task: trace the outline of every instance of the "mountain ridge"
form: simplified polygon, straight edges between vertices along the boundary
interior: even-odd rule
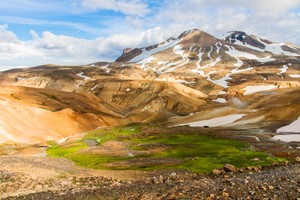
[[[243,32],[232,32],[222,40],[200,30],[195,29],[181,33],[178,38],[170,38],[164,42],[135,50],[125,49],[122,59],[129,59],[129,62],[99,62],[81,66],[66,66],[46,65],[0,72],[0,86],[3,90],[0,94],[0,102],[4,110],[7,101],[14,108],[9,112],[0,114],[0,123],[4,128],[0,132],[2,142],[8,139],[33,143],[45,141],[44,133],[55,140],[102,126],[112,126],[139,123],[157,122],[175,125],[188,123],[201,120],[211,120],[215,117],[224,117],[231,115],[242,117],[227,125],[236,128],[252,127],[263,128],[272,132],[277,128],[296,119],[300,114],[299,108],[300,104],[298,91],[300,86],[300,51],[298,47],[283,43],[275,43],[253,36],[249,36]],[[15,128],[11,124],[9,119],[34,117],[34,113],[30,109],[41,114],[40,118],[35,118],[35,122],[29,122],[30,126],[23,123],[16,123]],[[59,134],[52,133],[41,129],[34,129],[34,124],[45,124],[45,119],[54,122],[46,129],[51,130],[58,130]],[[272,97],[273,106],[262,103],[258,106],[260,99],[267,100]],[[279,118],[275,116],[284,111],[279,106],[284,106],[285,118]],[[63,122],[75,128],[64,131]],[[57,116],[61,119],[62,123],[54,123]],[[283,101],[294,92],[288,103]],[[32,134],[25,131],[29,128],[33,130]],[[258,43],[263,45],[250,46]]]
[[[275,43],[268,40],[263,39],[253,35],[249,36],[245,32],[241,31],[229,31],[230,35],[227,36],[223,39],[219,39],[205,32],[198,29],[191,29],[193,30],[186,31],[181,34],[176,38],[171,38],[161,43],[141,48],[133,48],[134,52],[130,51],[128,52],[124,52],[120,57],[115,60],[118,62],[129,62],[135,57],[139,55],[144,51],[149,51],[154,49],[161,45],[167,44],[172,41],[183,39],[185,41],[179,42],[185,48],[187,46],[190,47],[192,43],[196,44],[196,47],[204,47],[215,44],[217,42],[229,42],[227,44],[235,44],[246,47],[251,48],[258,51],[264,50],[268,44],[277,44],[283,46],[287,50],[292,52],[289,53],[297,53],[298,55],[293,56],[299,56],[300,50],[296,45],[291,44],[279,43]],[[130,56],[131,59],[125,59],[130,55],[135,54],[134,56]],[[269,53],[276,53],[275,51]],[[278,50],[278,48],[277,48],[273,50]],[[186,44],[189,43],[185,46],[184,44]]]

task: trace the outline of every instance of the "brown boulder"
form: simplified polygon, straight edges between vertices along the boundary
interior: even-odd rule
[[[218,169],[213,169],[212,173],[215,175],[219,175],[222,174],[222,170]]]
[[[223,168],[225,172],[235,172],[236,171],[236,167],[230,164],[225,164]]]

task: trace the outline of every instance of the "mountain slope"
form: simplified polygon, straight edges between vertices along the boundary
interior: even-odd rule
[[[274,133],[274,128],[296,120],[300,114],[299,106],[300,70],[300,48],[288,43],[276,43],[253,36],[240,31],[231,32],[225,39],[219,39],[205,32],[195,29],[183,33],[177,38],[171,38],[162,43],[143,48],[125,49],[122,55],[114,63],[100,62],[84,66],[63,66],[47,65],[30,68],[16,69],[0,72],[0,105],[3,110],[0,114],[0,142],[11,140],[32,143],[53,139],[59,139],[77,133],[83,132],[101,126],[110,126],[153,121],[164,123],[181,124],[202,120],[213,120],[218,117],[239,116],[231,126],[264,128]],[[277,116],[285,109],[284,117]],[[12,119],[16,119],[16,124],[11,123]],[[24,123],[22,119],[31,119]],[[293,95],[289,101],[284,101]]]

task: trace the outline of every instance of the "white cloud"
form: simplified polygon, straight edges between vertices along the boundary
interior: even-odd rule
[[[0,40],[4,35],[9,35],[12,39],[5,41],[7,42],[0,41],[0,66],[10,65],[11,66],[23,65],[30,66],[38,65],[48,63],[74,65],[86,64],[102,60],[103,61],[114,61],[121,53],[123,48],[128,47],[135,48],[133,47],[146,46],[163,41],[168,37],[168,34],[160,28],[155,28],[132,35],[120,34],[107,37],[98,38],[91,40],[84,39],[61,35],[54,34],[46,30],[40,37],[35,31],[31,30],[32,40],[24,42],[20,40],[10,31],[4,26],[0,26]]]
[[[7,26],[4,26],[0,25],[0,64],[3,60],[3,62],[12,62],[16,59],[25,58],[32,58],[38,56],[39,56],[43,57],[43,53],[38,50],[30,45],[29,45],[24,42],[20,41],[14,33],[8,30],[7,31]]]
[[[241,6],[245,6],[258,12],[266,15],[273,16],[273,17],[287,13],[290,9],[292,9],[300,5],[300,0],[288,0],[278,1],[274,2],[274,0],[254,0],[248,1],[234,0],[230,0],[232,4],[240,5]]]
[[[18,40],[17,36],[12,32],[7,30],[7,25],[0,25],[0,40],[2,43],[17,42]]]
[[[208,1],[200,0],[185,0],[184,2],[177,0],[166,0],[156,13],[152,16],[144,19],[143,24],[152,24],[155,22],[155,26],[169,27],[170,31],[173,31],[171,27],[177,27],[174,32],[183,31],[192,28],[199,28],[215,36],[220,37],[226,32],[234,30],[241,30],[246,32],[249,34],[254,34],[275,41],[288,41],[299,44],[300,38],[300,20],[298,15],[300,8],[300,0],[275,1],[277,2],[275,4],[273,0],[254,0],[250,1],[242,0],[212,0]]]
[[[83,0],[82,3],[85,8],[92,10],[100,10],[104,9],[108,10],[112,10],[123,13],[127,15],[130,15],[143,16],[149,12],[147,4],[144,3],[139,0]]]

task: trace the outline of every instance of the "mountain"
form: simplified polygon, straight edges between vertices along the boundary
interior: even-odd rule
[[[196,122],[203,125],[209,121],[219,117],[224,118],[224,126],[246,129],[252,127],[275,133],[277,129],[294,121],[300,116],[300,47],[289,43],[277,43],[238,31],[231,32],[223,40],[197,29],[185,31],[178,38],[171,38],[161,43],[142,48],[124,49],[123,54],[113,62],[99,62],[83,66],[64,66],[46,65],[21,69],[14,69],[0,73],[0,105],[3,110],[0,114],[0,142],[11,140],[19,142],[31,143],[44,142],[48,140],[55,140],[102,126],[124,125],[129,123],[152,122],[166,123],[170,125],[190,124]],[[24,123],[22,119],[33,119]],[[16,122],[12,123],[15,118]]]
[[[264,80],[268,80],[268,73],[271,72],[272,76],[285,65],[289,65],[291,69],[296,69],[292,66],[299,64],[299,59],[300,51],[297,47],[281,43],[275,43],[264,40],[254,36],[249,36],[242,32],[233,32],[223,40],[218,39],[198,29],[185,32],[176,39],[170,39],[163,43],[144,48],[139,49],[140,54],[136,54],[136,49],[125,53],[117,59],[117,61],[130,62],[138,65],[144,70],[150,73],[154,73],[154,78],[164,80],[166,79],[180,82],[184,81],[192,83],[200,79],[204,82],[203,77],[207,80],[205,84],[213,87],[226,88],[230,85],[239,84],[233,82],[241,80],[230,78],[233,76],[237,76],[241,74],[247,74],[257,72],[256,75],[260,75],[260,79]],[[282,76],[278,76],[277,79],[281,80]],[[131,58],[126,60],[125,58]]]

